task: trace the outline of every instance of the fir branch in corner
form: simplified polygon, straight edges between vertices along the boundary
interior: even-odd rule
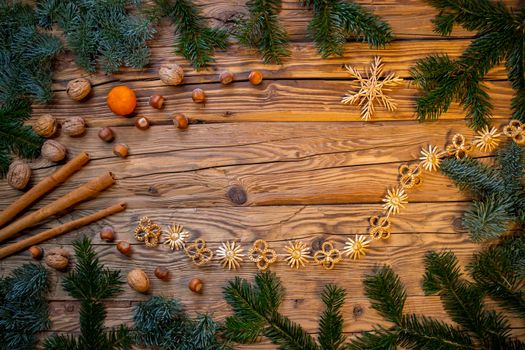
[[[446,56],[430,56],[417,62],[411,73],[415,81],[423,90],[422,96],[417,99],[417,118],[421,121],[437,119],[442,113],[446,113],[452,101],[457,101],[463,108],[471,127],[477,129],[489,124],[492,113],[492,106],[483,81],[489,70],[505,60],[509,78],[516,93],[512,103],[513,114],[516,119],[525,121],[525,82],[523,48],[525,37],[522,28],[525,11],[512,12],[504,6],[502,2],[486,0],[425,0],[440,12],[434,19],[435,31],[443,35],[450,35],[455,23],[469,30],[478,32],[477,36],[459,58],[453,60]]]
[[[308,27],[310,35],[313,39],[318,50],[324,58],[333,55],[343,56],[344,50],[344,45],[347,39],[352,37],[356,40],[366,42],[372,47],[382,47],[394,39],[390,26],[380,18],[353,1],[348,0],[302,0],[307,7],[313,10],[314,16]]]
[[[69,49],[74,53],[76,63],[89,72],[96,72],[98,63],[106,73],[112,73],[118,71],[121,66],[136,68],[141,68],[148,64],[150,52],[146,42],[154,37],[155,30],[147,18],[131,14],[131,8],[136,5],[136,1],[127,0],[115,1],[87,1],[65,0],[39,0],[37,8],[37,12],[40,25],[50,29],[55,22],[63,30]]]
[[[236,34],[241,44],[251,47],[256,48],[262,56],[264,63],[270,63],[281,64],[284,57],[290,56],[289,43],[288,35],[286,31],[279,22],[279,13],[281,9],[282,0],[251,0],[245,3],[250,13],[248,19],[243,19]]]
[[[129,329],[123,325],[108,329],[104,325],[106,311],[103,301],[112,297],[121,291],[122,280],[120,271],[110,271],[101,264],[92,246],[90,238],[85,237],[74,242],[75,253],[77,258],[76,268],[63,280],[62,287],[72,297],[80,301],[80,329],[81,333],[77,338],[67,335],[53,335],[46,339],[44,345],[46,350],[80,350],[97,349],[110,350],[114,349],[125,350],[131,349],[132,341]]]
[[[0,1],[0,65],[2,69],[0,73],[0,104],[13,103],[20,99],[33,99],[43,102],[51,101],[52,93],[51,85],[52,81],[52,71],[55,60],[62,49],[62,44],[58,38],[40,30],[34,10],[31,6],[17,1]]]
[[[11,161],[11,155],[14,154],[23,158],[34,158],[38,156],[43,142],[42,138],[33,132],[32,127],[24,124],[24,120],[28,119],[31,115],[31,109],[28,101],[22,100],[8,103],[0,106],[0,176],[6,174],[9,168]]]
[[[214,49],[226,49],[228,34],[222,29],[208,27],[205,23],[205,19],[191,0],[154,0],[154,6],[147,9],[147,11],[154,20],[158,20],[163,17],[168,17],[175,27],[175,49],[176,53],[181,55],[191,62],[192,66],[196,69],[204,68],[214,61],[213,56]]]
[[[49,287],[48,273],[42,265],[29,264],[25,264],[11,272],[10,276],[0,278],[0,349],[31,349],[35,348],[37,340],[37,333],[42,332],[48,329],[50,325],[48,314],[48,303],[46,297]]]

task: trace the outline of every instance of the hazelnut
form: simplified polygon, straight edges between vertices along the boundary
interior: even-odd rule
[[[118,251],[123,254],[128,256],[130,255],[132,251],[132,247],[128,242],[124,241],[119,241],[116,246]]]
[[[109,127],[105,127],[99,130],[98,137],[102,140],[109,143],[110,141],[111,143],[114,139],[114,135],[113,130]]]
[[[228,71],[225,71],[221,73],[219,77],[220,82],[225,85],[230,84],[234,79],[234,74]]]
[[[203,283],[200,279],[196,278],[192,278],[194,279],[191,279],[188,285],[188,287],[192,292],[197,293],[202,293]]]
[[[56,248],[54,249],[50,249],[47,253],[45,259],[46,264],[50,267],[60,271],[64,270],[68,267],[69,263],[69,253],[67,250],[60,248]]]
[[[57,162],[62,161],[65,157],[67,152],[66,147],[59,142],[55,140],[46,140],[43,144],[41,150],[41,155],[46,159],[52,162]]]
[[[31,246],[28,250],[34,260],[40,260],[43,256],[43,250],[41,247],[34,245],[35,246]]]
[[[39,135],[46,138],[53,136],[56,132],[58,124],[56,118],[49,114],[44,114],[37,119],[35,123],[32,127],[35,132]]]
[[[184,71],[179,65],[175,64],[163,64],[159,70],[159,76],[162,82],[168,85],[179,85],[182,83],[184,76]]]
[[[113,242],[115,239],[115,234],[114,229],[110,226],[107,226],[103,227],[99,234],[101,239],[107,242]]]
[[[181,113],[177,113],[179,114],[176,114],[173,121],[175,126],[180,129],[186,129],[188,126],[189,121],[187,117],[183,114]]]
[[[263,76],[261,72],[257,70],[255,70],[250,73],[248,78],[251,84],[252,83],[254,85],[258,85],[262,82],[263,78]]]
[[[155,94],[157,95],[154,95],[150,96],[149,101],[150,106],[156,109],[162,109],[164,104],[164,97],[161,95]]]
[[[168,269],[161,267],[156,267],[154,271],[155,276],[159,279],[165,281],[169,280],[169,275],[170,273]]]
[[[205,92],[201,89],[199,88],[197,88],[192,91],[192,98],[195,103],[201,103],[205,102],[206,96],[205,97]]]
[[[150,282],[148,277],[144,271],[140,269],[136,268],[128,272],[127,281],[130,287],[136,291],[140,293],[147,293],[150,288]]]
[[[89,80],[84,78],[78,78],[68,82],[66,90],[67,93],[70,98],[76,101],[80,101],[84,99],[91,91],[91,84]]]
[[[72,137],[80,136],[84,134],[86,130],[86,124],[84,118],[80,117],[70,117],[65,120],[62,124],[62,129],[64,133],[65,134]]]
[[[128,156],[129,150],[128,146],[126,144],[120,143],[118,143],[113,146],[113,153],[118,156],[122,158],[126,158]]]
[[[21,190],[25,188],[29,182],[32,172],[31,168],[25,161],[18,160],[11,163],[8,170],[7,177],[7,181],[10,186],[15,189]]]
[[[148,119],[145,117],[139,117],[135,119],[135,125],[138,129],[143,130],[145,130],[149,128],[150,127],[150,123]]]

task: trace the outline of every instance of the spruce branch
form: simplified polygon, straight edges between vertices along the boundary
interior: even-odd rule
[[[253,285],[244,279],[238,277],[228,283],[224,290],[225,299],[233,309],[234,315],[226,318],[225,334],[228,339],[239,343],[250,344],[256,342],[262,334],[276,344],[282,349],[311,350],[318,350],[319,347],[311,336],[297,324],[280,314],[277,310],[282,301],[284,294],[284,290],[279,279],[274,273],[266,272],[257,274]]]
[[[344,321],[342,315],[341,310],[345,301],[346,292],[345,290],[334,285],[326,285],[321,295],[321,298],[325,306],[325,309],[321,316],[319,323],[319,343],[322,349],[340,349],[347,339],[343,334],[343,325]]]
[[[506,238],[496,245],[492,245],[475,254],[471,263],[468,267],[470,273],[480,288],[497,301],[510,312],[514,313],[521,317],[525,317],[525,276],[521,273],[522,266],[525,259],[525,237],[520,235],[512,238]]]
[[[377,270],[373,275],[366,277],[364,282],[366,295],[372,301],[372,306],[387,320],[394,323],[390,328],[376,326],[374,330],[360,334],[344,348],[353,350],[378,349],[394,349],[398,346],[412,350],[425,350],[448,349],[460,350],[489,349],[524,349],[525,343],[511,337],[508,319],[501,313],[487,310],[483,303],[484,291],[483,284],[473,283],[464,279],[458,262],[454,254],[450,252],[435,253],[430,251],[425,260],[425,273],[423,287],[427,294],[439,294],[447,314],[458,324],[454,326],[430,317],[413,314],[403,314],[404,294],[404,287],[396,273],[389,267],[385,266]],[[508,255],[518,260],[523,260],[522,251],[517,250]],[[492,276],[501,282],[506,277],[495,273],[484,282],[493,283]],[[516,303],[515,294],[510,298],[504,295],[506,302]],[[484,268],[490,269],[495,260],[488,262],[483,261]],[[488,277],[483,271],[479,279]],[[498,256],[496,265],[501,263]]]
[[[63,288],[72,297],[80,301],[80,336],[76,338],[70,336],[54,335],[46,339],[44,344],[45,350],[82,350],[97,349],[104,350],[119,349],[124,350],[132,348],[132,341],[129,329],[123,325],[114,328],[106,329],[104,325],[106,311],[103,301],[112,297],[121,291],[122,281],[120,271],[112,271],[104,267],[100,262],[89,238],[85,237],[73,243],[77,260],[76,267],[64,280],[62,284]]]
[[[524,183],[525,157],[525,150],[513,142],[509,142],[499,150],[496,160],[496,166],[490,167],[476,160],[468,158],[463,159],[447,158],[441,163],[441,171],[455,182],[460,189],[472,192],[477,197],[471,208],[467,210],[463,217],[463,225],[467,228],[472,239],[479,242],[484,240],[497,238],[505,234],[515,223],[519,227],[525,225],[525,188]]]
[[[23,158],[34,158],[39,155],[43,140],[41,137],[35,134],[30,126],[24,125],[23,121],[31,116],[31,109],[29,103],[24,100],[18,100],[0,106],[0,176],[5,175],[8,171],[11,160],[11,155],[14,154]]]
[[[147,300],[138,304],[134,309],[135,338],[138,344],[149,347],[153,347],[157,349],[176,350],[223,350],[230,349],[229,344],[221,339],[222,325],[213,320],[211,316],[206,314],[197,316],[195,319],[191,319],[183,309],[179,301],[175,299],[171,299],[163,297],[155,296]]]
[[[333,55],[343,56],[343,46],[348,37],[352,37],[359,41],[366,42],[372,47],[382,47],[388,43],[393,39],[393,35],[390,26],[375,15],[353,1],[339,0],[303,0],[304,5],[313,10],[314,16],[308,27],[310,35],[313,39],[318,50],[324,58]]]
[[[52,69],[55,61],[62,48],[60,40],[56,37],[39,29],[34,10],[30,5],[15,1],[0,1],[0,65],[3,69],[0,73],[0,104],[14,103],[21,99],[37,100],[41,102],[49,102],[52,96],[51,81]]]
[[[228,36],[227,32],[221,29],[207,27],[204,18],[191,0],[154,0],[154,6],[150,7],[146,11],[154,21],[158,21],[161,17],[168,17],[175,27],[175,49],[176,53],[181,55],[191,62],[192,66],[196,69],[206,68],[214,60],[212,56],[214,49],[225,49],[228,44],[227,40]]]
[[[46,295],[49,289],[48,271],[42,265],[29,264],[25,264],[16,269],[8,276],[0,278],[0,349],[31,349],[35,348],[37,340],[37,333],[47,330],[50,326],[50,322],[48,318],[48,306]]]
[[[135,6],[136,1],[125,0],[113,1],[61,0],[39,0],[37,8],[37,14],[40,25],[45,28],[50,28],[55,23],[63,30],[69,49],[74,53],[76,63],[88,72],[96,72],[98,63],[104,72],[111,73],[118,71],[120,67],[143,68],[149,61],[149,50],[146,42],[154,37],[155,30],[147,18],[131,14],[131,8]]]
[[[434,21],[435,31],[442,35],[450,35],[455,24],[460,25],[468,30],[478,32],[477,36],[459,58],[453,61],[447,58],[441,61],[434,56],[430,56],[417,62],[412,71],[413,78],[424,92],[417,100],[417,118],[421,121],[436,119],[448,110],[451,102],[456,101],[462,106],[466,113],[466,118],[473,129],[479,129],[489,124],[492,113],[492,106],[483,81],[489,70],[505,60],[509,78],[516,93],[512,103],[513,113],[517,119],[525,120],[525,98],[522,91],[525,87],[525,77],[523,70],[523,41],[525,37],[520,19],[525,16],[523,11],[511,12],[500,2],[485,0],[425,0],[439,11]],[[428,69],[433,63],[437,63],[432,72]]]
[[[282,0],[251,0],[246,3],[249,13],[248,19],[243,19],[239,26],[236,36],[241,44],[257,49],[262,56],[264,63],[269,63],[282,64],[283,58],[290,56],[289,43],[288,35],[286,31],[279,22],[279,13],[281,9]]]

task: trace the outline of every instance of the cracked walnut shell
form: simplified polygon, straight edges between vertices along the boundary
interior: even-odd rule
[[[159,76],[162,82],[167,85],[172,85],[176,86],[181,84],[184,78],[184,72],[182,68],[178,65],[173,63],[174,64],[164,64],[160,67],[159,72]]]
[[[62,124],[62,129],[64,133],[65,134],[72,137],[79,136],[83,135],[85,133],[86,129],[86,124],[84,118],[80,117],[70,117],[65,120]]]
[[[71,81],[67,84],[66,91],[67,95],[72,99],[76,101],[80,101],[87,97],[91,91],[91,84],[89,80],[84,78],[78,78]]]
[[[9,167],[7,175],[7,181],[10,186],[16,189],[20,190],[24,189],[27,185],[30,179],[32,172],[31,168],[26,162],[18,160],[13,162]]]
[[[56,133],[58,124],[56,118],[49,114],[44,114],[37,119],[35,123],[32,127],[35,132],[39,135],[43,137],[48,138],[52,136]]]
[[[69,253],[67,250],[60,248],[50,249],[46,254],[45,259],[46,264],[50,267],[60,271],[64,270],[68,267],[69,263]]]
[[[67,152],[66,147],[59,142],[54,140],[46,140],[42,146],[41,153],[42,157],[52,162],[57,162],[62,161],[65,157]]]

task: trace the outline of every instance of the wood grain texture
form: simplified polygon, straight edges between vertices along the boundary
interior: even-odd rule
[[[272,268],[282,279],[287,291],[281,311],[316,335],[321,303],[318,295],[326,283],[337,283],[348,290],[344,331],[350,336],[384,322],[371,308],[362,288],[362,279],[380,265],[391,264],[408,288],[406,311],[431,315],[450,322],[437,297],[425,297],[421,288],[424,255],[431,250],[452,249],[464,265],[480,247],[470,241],[461,225],[461,214],[470,206],[468,195],[459,191],[449,180],[438,174],[424,174],[424,184],[409,192],[409,207],[394,219],[392,239],[374,244],[363,261],[344,261],[329,273],[311,263],[303,272],[289,269],[282,260],[286,241],[299,238],[316,250],[325,239],[334,240],[340,249],[353,234],[367,234],[369,216],[381,212],[381,200],[387,188],[396,185],[400,164],[417,161],[421,148],[431,143],[443,148],[457,131],[471,139],[474,133],[466,127],[462,110],[455,103],[439,122],[421,124],[415,121],[415,98],[419,92],[410,79],[410,68],[420,59],[432,53],[446,53],[456,58],[469,44],[475,34],[456,28],[449,39],[437,36],[430,21],[437,12],[422,0],[357,0],[390,23],[397,39],[384,50],[371,49],[365,44],[348,42],[344,57],[321,58],[305,32],[312,15],[297,1],[285,0],[280,18],[290,35],[292,56],[282,65],[262,65],[255,52],[233,43],[226,51],[216,51],[216,61],[208,69],[195,72],[185,60],[173,54],[173,27],[164,21],[151,45],[151,64],[142,70],[124,69],[114,75],[88,74],[76,66],[70,53],[62,55],[52,84],[56,94],[52,105],[34,105],[35,117],[50,112],[61,121],[70,116],[84,116],[89,129],[82,139],[59,135],[56,139],[68,147],[68,158],[86,150],[93,158],[85,168],[28,210],[36,210],[105,171],[112,171],[118,179],[115,187],[95,198],[24,233],[36,233],[93,212],[121,200],[128,202],[127,211],[41,244],[44,249],[60,246],[72,251],[72,241],[84,235],[91,236],[103,263],[125,274],[134,267],[144,268],[152,280],[152,293],[179,298],[190,313],[211,311],[221,320],[231,312],[222,297],[222,287],[236,275],[252,280],[257,268],[247,261],[237,273],[221,269],[217,260],[201,268],[194,267],[181,252],[172,252],[162,247],[150,250],[134,240],[131,232],[144,214],[163,225],[182,223],[192,234],[192,239],[203,237],[214,250],[224,241],[237,239],[246,250],[255,239],[264,238],[279,252],[281,261]],[[389,94],[399,103],[399,110],[392,114],[379,109],[372,122],[361,122],[358,107],[340,105],[341,96],[356,85],[343,68],[345,63],[365,68],[376,54],[382,56],[387,71],[395,71],[407,81]],[[53,270],[50,308],[54,332],[78,333],[78,304],[59,287],[64,275]],[[148,117],[154,125],[145,132],[133,127],[134,118],[115,117],[106,106],[106,92],[120,83],[134,88],[139,99],[136,115]],[[502,66],[488,73],[486,85],[494,107],[494,123],[497,127],[508,121],[513,93]],[[245,0],[195,0],[211,24],[230,28],[244,11]],[[126,287],[117,298],[108,301],[107,326],[131,322],[133,305],[148,298]],[[177,87],[164,86],[157,77],[158,66],[167,61],[180,63],[185,71],[185,85]],[[91,79],[94,91],[87,101],[80,103],[69,100],[64,92],[68,81],[81,76]],[[134,252],[130,259],[117,252],[114,245],[101,241],[97,234],[104,225],[113,225],[119,239],[131,241]],[[110,125],[116,133],[116,141],[128,144],[131,155],[126,159],[115,158],[109,145],[97,139],[98,129]],[[32,162],[33,184],[53,172],[59,165],[40,159]],[[0,261],[0,274],[5,274],[31,259],[26,251]],[[0,210],[21,194],[0,180]],[[175,111],[188,114],[192,125],[185,131],[175,129],[170,119]],[[147,99],[156,92],[166,96],[166,106],[161,112],[148,107]],[[202,278],[206,287],[203,295],[192,294],[185,285],[195,276]],[[163,283],[152,276],[156,265],[169,268],[174,278]],[[266,80],[259,86],[251,86],[246,79],[252,69],[261,69]],[[193,104],[190,94],[196,86],[205,90],[208,96],[206,104]],[[525,323],[511,316],[512,334],[525,340]],[[226,69],[237,75],[234,84],[221,86],[217,75]],[[235,347],[239,349],[276,349],[265,339],[261,344]],[[492,164],[493,156],[476,152],[472,156]],[[522,0],[503,0],[510,7],[523,6]]]

